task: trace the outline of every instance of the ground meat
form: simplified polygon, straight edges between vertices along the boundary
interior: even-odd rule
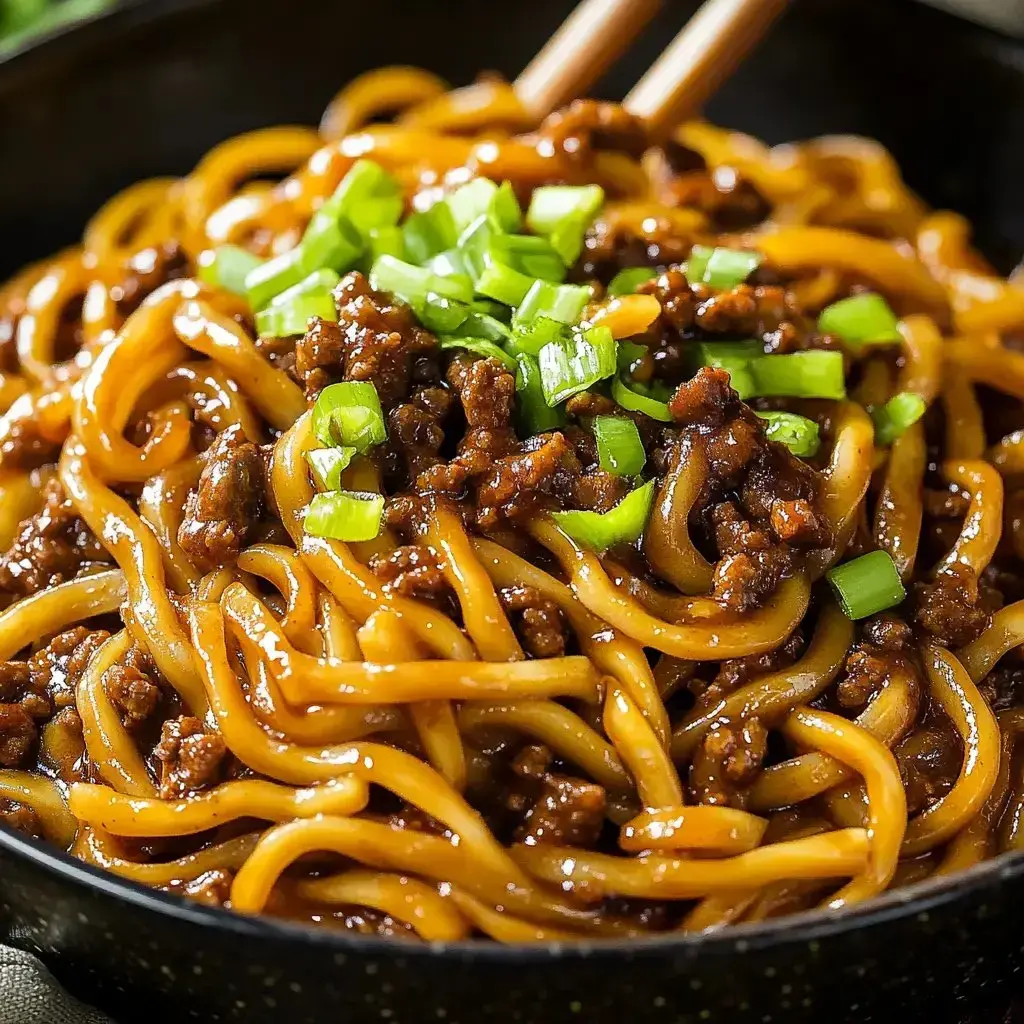
[[[277,338],[265,336],[256,338],[255,345],[257,351],[275,367],[287,373],[301,384],[301,382],[295,369],[296,361],[296,342],[294,338]]]
[[[308,398],[313,399],[326,385],[339,380],[373,382],[384,408],[388,410],[409,396],[411,384],[437,379],[436,364],[439,353],[436,338],[417,324],[410,308],[384,294],[373,291],[363,275],[353,271],[344,278],[335,293],[339,316],[338,324],[318,319],[295,347],[295,372],[303,384]]]
[[[786,668],[799,658],[804,648],[804,638],[801,629],[796,629],[781,646],[765,653],[727,660],[719,664],[713,680],[709,683],[697,677],[688,680],[688,688],[706,706],[727,696],[754,678]]]
[[[899,656],[883,650],[870,642],[860,641],[847,656],[844,665],[845,675],[838,684],[836,694],[838,701],[844,708],[853,709],[863,708],[874,694],[881,690],[887,681],[894,673],[902,670],[902,660]]]
[[[669,205],[700,210],[706,215],[713,230],[729,232],[746,230],[762,223],[771,213],[771,203],[752,182],[738,174],[735,169],[727,166],[720,166],[709,173],[703,170],[688,172],[663,182],[659,190],[660,199]]]
[[[573,158],[586,158],[597,150],[611,150],[639,158],[649,145],[647,132],[642,121],[616,104],[588,99],[576,99],[568,106],[552,113],[541,124],[537,135],[552,149]]]
[[[787,500],[778,498],[772,501],[770,516],[772,531],[778,538],[796,547],[806,547],[813,548],[825,546],[831,540],[831,532],[827,524],[815,511],[808,499],[799,499]]]
[[[234,872],[226,869],[213,869],[185,882],[177,891],[188,899],[203,906],[214,907],[224,907],[229,901],[231,888],[234,878]]]
[[[385,590],[402,596],[426,600],[435,603],[449,601],[453,598],[451,589],[432,549],[422,545],[405,545],[397,548],[385,555],[374,555],[368,564],[372,572],[385,582]]]
[[[938,573],[932,582],[914,584],[912,597],[913,617],[915,624],[942,645],[959,648],[977,638],[991,622],[991,610],[982,599],[977,579],[971,567],[958,563]]]
[[[261,516],[264,492],[265,465],[260,449],[246,438],[240,425],[235,424],[220,433],[205,454],[205,464],[196,490],[190,493],[178,535],[178,541],[184,551],[200,569],[208,571],[234,561],[245,544],[249,542]]]
[[[451,393],[442,387],[425,387],[415,393],[410,400],[395,407],[388,415],[388,453],[402,463],[403,477],[399,486],[405,486],[442,461],[440,452],[445,440],[444,424],[453,405]]]
[[[913,816],[926,809],[947,794],[952,787],[960,772],[963,757],[962,742],[951,722],[943,715],[934,714],[928,723],[919,728],[893,749],[907,795],[908,815]]]
[[[12,545],[0,558],[0,587],[18,597],[24,597],[69,580],[91,565],[110,561],[109,555],[83,520],[78,517],[70,500],[66,498],[59,481],[51,480],[43,490],[43,509],[21,523]]]
[[[155,679],[156,671],[151,658],[138,645],[133,645],[122,662],[113,665],[105,671],[102,677],[102,685],[118,713],[124,726],[131,732],[153,715],[160,700],[161,690]]]
[[[523,780],[524,786],[508,797],[509,808],[521,816],[515,835],[516,841],[532,845],[553,845],[590,846],[597,841],[605,819],[606,795],[602,786],[581,779],[549,772],[551,754],[544,746],[529,746],[519,755],[513,765],[513,771]]]
[[[725,370],[704,367],[690,380],[679,385],[669,403],[669,410],[674,420],[682,424],[707,430],[720,428],[730,419],[734,418],[740,413],[740,399],[731,386],[729,373]]]
[[[0,439],[0,466],[9,469],[29,470],[38,468],[48,463],[55,462],[60,452],[61,442],[43,432],[38,421],[30,415],[32,409],[30,396],[23,396],[11,406],[6,415],[5,431]],[[23,402],[24,415],[19,415],[17,408]]]
[[[0,826],[4,826],[30,838],[39,839],[44,838],[41,820],[38,815],[31,807],[16,801],[5,798],[0,798]]]
[[[585,234],[583,252],[575,276],[583,280],[596,279],[606,285],[620,269],[633,266],[665,267],[685,261],[697,238],[692,232],[683,233],[667,216],[655,214],[634,220],[628,220],[619,216],[599,215]]]
[[[0,704],[0,767],[9,768],[17,768],[26,763],[29,753],[33,748],[38,737],[38,729],[35,721],[20,704]]]
[[[911,647],[913,640],[913,634],[911,628],[901,619],[890,613],[881,613],[865,621],[862,627],[862,632],[864,639],[884,651],[897,653],[905,652]]]
[[[223,738],[218,734],[207,734],[198,719],[182,716],[163,723],[160,741],[154,753],[161,766],[159,794],[162,799],[179,799],[215,784],[221,780],[221,770],[227,751]]]
[[[103,630],[90,630],[83,626],[78,626],[57,635],[44,647],[34,653],[27,662],[30,678],[29,689],[38,695],[46,694],[50,707],[47,712],[47,717],[54,712],[75,705],[77,688],[92,656],[110,634]]]
[[[499,589],[499,599],[512,620],[524,648],[531,657],[538,658],[560,657],[565,654],[567,645],[567,630],[561,611],[554,602],[546,598],[535,588],[528,586],[514,586]]]
[[[752,782],[760,769],[767,752],[768,732],[758,718],[752,718],[740,723],[716,723],[706,734],[694,758],[690,773],[689,786],[693,798],[697,803],[713,805],[735,806],[737,802],[737,791]]]
[[[979,686],[980,691],[992,709],[998,712],[1024,704],[1024,667],[1013,666],[1011,667],[998,667],[990,673]]]
[[[169,241],[158,246],[145,249],[131,256],[125,267],[124,275],[119,283],[111,287],[110,294],[117,306],[118,311],[124,318],[134,312],[147,296],[168,281],[188,276],[190,271],[188,255],[176,241]]]
[[[456,392],[470,430],[509,431],[515,398],[515,377],[504,364],[495,358],[477,359],[459,357],[452,361],[448,371],[448,380]]]

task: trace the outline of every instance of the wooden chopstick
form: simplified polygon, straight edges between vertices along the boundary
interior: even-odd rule
[[[527,110],[540,118],[585,92],[617,57],[621,55],[659,9],[660,0],[583,0],[573,11],[514,82],[514,90]]]
[[[760,39],[787,5],[788,0],[707,0],[629,93],[623,104],[628,111],[643,118],[655,134],[666,132],[682,121],[696,114]]]

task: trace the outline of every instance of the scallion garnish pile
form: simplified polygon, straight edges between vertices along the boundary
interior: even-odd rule
[[[248,298],[260,335],[282,337],[304,334],[313,318],[336,322],[338,315],[333,293],[343,273],[356,268],[368,273],[370,286],[411,306],[422,325],[437,335],[441,347],[498,359],[516,374],[518,428],[528,437],[566,424],[565,401],[590,388],[603,387],[623,410],[670,423],[668,387],[636,381],[631,371],[647,350],[600,322],[590,286],[565,283],[568,272],[580,256],[586,231],[605,202],[600,186],[551,185],[533,190],[525,215],[511,184],[475,178],[429,207],[408,213],[397,181],[376,162],[359,160],[313,216],[297,247],[264,262],[240,247],[225,245],[203,256],[200,278]],[[333,384],[320,394],[313,409],[313,431],[323,447],[307,453],[319,490],[306,512],[305,527],[311,534],[347,541],[369,540],[379,532],[384,502],[382,495],[343,490],[342,475],[353,459],[386,440],[385,420],[372,383]],[[694,372],[702,366],[725,369],[740,397],[845,398],[843,354],[826,349],[767,355],[758,341],[693,342]],[[640,479],[647,460],[636,424],[626,416],[598,416],[591,422],[602,470],[636,480],[636,486],[608,513],[568,509],[554,514],[564,532],[596,551],[640,538],[654,498],[654,482]],[[901,341],[896,318],[882,297],[868,292],[833,304],[822,312],[818,329],[839,339],[848,350]],[[763,261],[756,251],[694,245],[686,268],[687,280],[718,292],[745,282]],[[813,457],[819,449],[818,423],[791,412],[762,412],[767,434],[800,457]],[[901,394],[873,412],[879,444],[891,443],[924,412],[917,395]],[[620,271],[606,289],[609,301],[631,295],[657,271],[637,266]]]

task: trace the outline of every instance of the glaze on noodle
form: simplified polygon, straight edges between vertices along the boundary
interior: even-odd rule
[[[320,127],[262,129],[217,146],[187,178],[144,181],[111,200],[87,226],[81,243],[22,272],[0,290],[0,822],[126,878],[212,905],[404,938],[533,942],[705,930],[815,907],[849,907],[899,885],[1018,848],[1024,788],[1012,761],[1022,713],[1016,649],[1024,640],[1024,353],[1024,290],[975,253],[963,218],[924,207],[877,143],[845,136],[774,148],[701,122],[654,141],[619,107],[582,101],[533,125],[506,84],[489,80],[455,94],[428,72],[398,67],[363,76],[334,98]],[[508,184],[524,210],[544,185],[601,186],[567,281],[589,287],[576,332],[614,344],[620,365],[541,413],[557,417],[531,430],[516,346],[521,310],[487,347],[440,342],[423,315],[369,284],[365,252],[333,289],[330,313],[285,338],[258,331],[250,303],[202,270],[227,245],[265,261],[300,247],[311,218],[361,160],[397,180],[407,214],[426,211],[477,178]],[[340,490],[386,501],[380,527],[346,541],[310,525],[320,485],[307,460],[325,444],[314,410],[324,389],[346,380],[372,384],[388,434],[341,469]],[[827,329],[837,303],[867,296],[892,313],[898,334],[866,343]],[[825,575],[874,551],[899,595],[852,611],[867,583],[837,598]],[[764,385],[777,358],[807,353],[842,368],[840,393]],[[564,512],[577,510],[610,528],[623,503],[646,498],[645,520],[601,545]],[[638,466],[619,473],[599,445],[599,423],[629,434]],[[714,247],[752,263],[726,284],[698,266]],[[802,441],[772,434],[774,424],[797,424]],[[742,402],[736,389],[747,371],[757,379]],[[500,322],[510,311],[473,301]]]

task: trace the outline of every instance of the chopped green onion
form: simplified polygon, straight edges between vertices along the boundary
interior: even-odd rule
[[[449,205],[439,202],[425,211],[412,213],[406,220],[403,226],[403,234],[406,252],[410,261],[419,266],[438,254],[453,247],[459,238]]]
[[[326,292],[331,292],[336,288],[340,281],[339,275],[333,271],[326,268],[322,268],[313,272],[297,284],[274,297],[270,303],[270,308],[287,305],[298,296]]]
[[[905,599],[906,593],[892,558],[886,550],[876,550],[830,569],[826,575],[847,617],[853,620],[862,619],[899,604]]]
[[[711,248],[695,244],[687,261],[686,276],[690,283],[702,283],[717,290],[728,289],[744,282],[763,261],[761,254],[754,252],[721,247]]]
[[[500,345],[511,339],[513,333],[508,326],[493,316],[476,310],[470,309],[466,318],[454,333],[461,337],[476,337],[492,341]]]
[[[812,398],[841,399],[846,395],[842,354],[834,351],[810,350],[781,355],[771,355],[752,360],[749,366],[755,385],[754,394],[760,396],[782,396]]]
[[[340,271],[346,270],[355,263],[365,247],[365,240],[347,217],[342,216],[331,221],[322,210],[314,215],[298,247],[301,265],[307,274],[324,267]]]
[[[491,241],[490,256],[495,260],[506,264],[530,277],[557,283],[564,280],[566,268],[561,258],[546,239],[530,235],[496,235]]]
[[[819,428],[816,422],[800,415],[784,412],[757,412],[758,416],[766,421],[766,435],[770,440],[786,445],[797,457],[810,457],[816,454],[820,446]]]
[[[566,325],[558,321],[545,316],[539,316],[528,323],[513,323],[512,342],[516,350],[535,356],[539,355],[541,349],[547,344],[559,339],[566,339],[569,335]]]
[[[452,335],[446,335],[439,338],[441,350],[462,349],[472,352],[483,357],[490,357],[500,360],[509,370],[515,370],[517,366],[515,358],[494,342],[486,338],[465,337]]]
[[[618,345],[617,362],[619,369],[627,373],[632,373],[637,364],[641,362],[650,349],[648,347],[628,340],[621,340]]]
[[[472,222],[488,213],[499,190],[494,182],[486,178],[476,178],[452,192],[444,201],[454,224],[456,236],[460,235]]]
[[[344,216],[351,218],[355,210],[366,202],[376,199],[394,197],[400,193],[398,181],[379,164],[367,159],[359,159],[353,164],[333,193],[321,206],[317,212],[322,212],[333,218]]]
[[[582,247],[583,235],[604,201],[604,193],[600,186],[594,185],[581,186],[554,185],[539,187],[533,191],[526,219],[531,230],[537,234],[547,236],[566,266],[572,265],[578,257]]]
[[[507,233],[513,233],[520,230],[523,217],[522,211],[514,190],[509,181],[504,181],[491,198],[488,214],[495,226],[500,230]]]
[[[225,244],[202,253],[199,260],[198,276],[201,281],[240,295],[246,295],[246,276],[263,262],[260,258],[238,246]]]
[[[569,338],[556,340],[544,345],[539,354],[539,363],[544,396],[548,406],[554,406],[603,379],[610,377],[616,372],[616,347],[610,329],[598,326],[584,331],[575,331]]]
[[[356,452],[355,447],[331,447],[306,451],[306,458],[320,486],[326,490],[338,490],[341,486],[341,475],[350,464]]]
[[[314,435],[324,444],[330,446],[343,445],[352,447],[362,453],[386,440],[387,434],[380,402],[374,384],[367,382],[348,381],[330,385],[321,392],[314,405],[312,415],[312,427]]]
[[[371,268],[369,282],[372,289],[388,293],[416,308],[426,302],[429,294],[433,293],[440,297],[468,304],[472,299],[473,286],[468,278],[458,275],[444,277],[425,267],[418,267],[386,255],[379,258]]]
[[[607,288],[607,296],[615,297],[634,293],[641,284],[658,276],[658,272],[652,268],[642,267],[629,267],[621,270],[613,277]]]
[[[257,313],[255,319],[258,334],[262,337],[288,337],[306,334],[310,320],[314,318],[335,322],[338,318],[337,308],[333,297],[329,291],[313,291],[294,294],[291,299],[282,302],[278,301]]]
[[[864,345],[899,343],[903,339],[898,329],[898,320],[883,297],[875,293],[864,293],[834,303],[823,310],[818,321],[818,329],[823,333],[834,335],[853,347]]]
[[[401,228],[397,226],[373,228],[369,233],[369,263],[371,267],[381,256],[387,255],[399,260],[404,260],[405,255],[404,238]]]
[[[742,400],[758,394],[751,368],[753,360],[763,356],[763,347],[759,342],[750,340],[727,342],[704,342],[696,344],[696,349],[701,365],[724,370],[730,374],[730,384]]]
[[[491,255],[491,245],[496,233],[493,223],[485,214],[477,218],[459,235],[457,246],[463,264],[470,276],[475,280],[480,277],[488,263],[488,259]]]
[[[640,473],[646,461],[646,456],[637,427],[633,421],[627,418],[618,416],[598,416],[593,421],[592,428],[597,444],[600,468],[616,475],[634,476]]]
[[[567,422],[562,407],[551,408],[547,403],[544,396],[539,366],[536,359],[529,355],[521,353],[516,356],[517,368],[516,377],[517,409],[520,428],[524,436],[530,437],[542,432],[560,427]]]
[[[397,226],[404,209],[404,200],[401,195],[390,195],[367,199],[353,208],[347,213],[346,218],[362,236],[368,237],[373,230]]]
[[[587,286],[567,285],[556,285],[537,279],[515,312],[514,324],[528,323],[539,317],[543,317],[568,325],[575,324],[590,298],[590,290]]]
[[[460,275],[470,277],[470,273],[462,253],[456,247],[437,254],[429,261],[428,266],[430,270],[444,277]]]
[[[628,385],[617,375],[612,381],[611,391],[612,397],[618,405],[629,411],[640,412],[660,422],[671,422],[672,418],[667,402],[661,401],[638,390],[640,385],[634,382]]]
[[[534,279],[500,263],[489,261],[476,281],[476,292],[510,306],[518,306],[534,283]]]
[[[437,295],[435,292],[428,292],[425,298],[413,306],[421,323],[428,329],[436,333],[450,333],[457,330],[468,318],[470,311],[468,304]]]
[[[350,542],[366,541],[375,538],[380,531],[385,501],[383,495],[366,492],[333,491],[315,494],[306,511],[304,521],[305,532],[316,536]]]
[[[552,517],[562,530],[576,541],[600,553],[617,544],[634,542],[641,536],[647,523],[654,496],[655,481],[651,480],[630,492],[613,508],[603,514],[591,511],[572,510],[552,513]]]
[[[303,272],[303,252],[297,247],[254,267],[245,277],[245,289],[251,309],[258,311],[268,304],[273,297],[300,282],[308,274]]]
[[[875,430],[875,441],[882,446],[890,445],[925,414],[927,404],[921,396],[912,392],[900,392],[883,405],[872,410],[871,414]]]

